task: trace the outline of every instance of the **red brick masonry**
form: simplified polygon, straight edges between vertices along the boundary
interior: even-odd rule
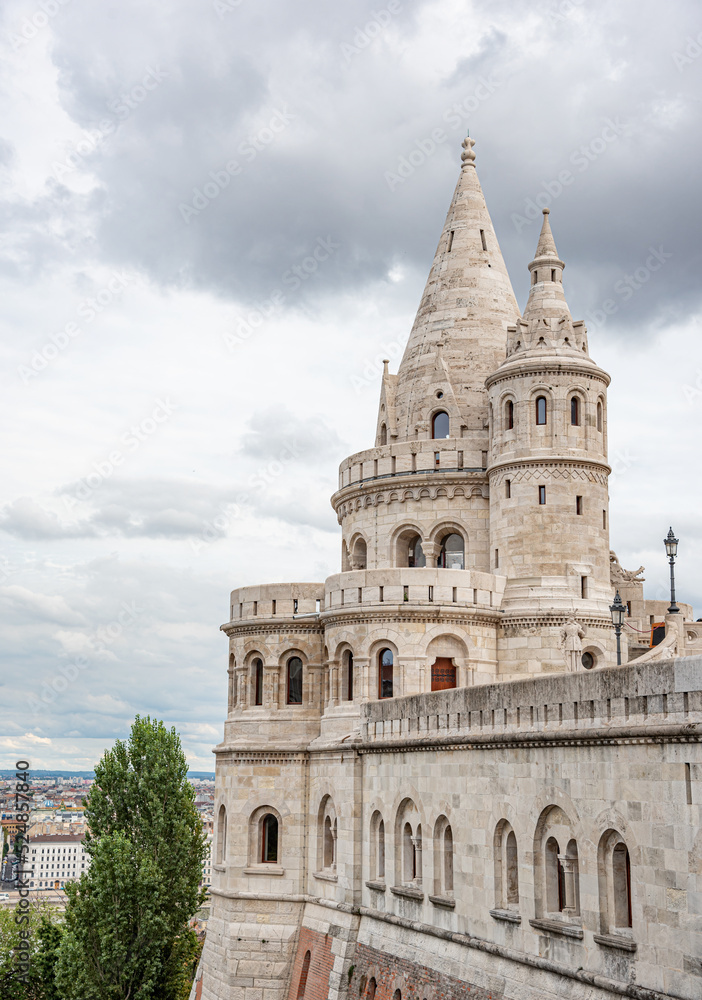
[[[395,1000],[396,990],[400,991],[401,1000],[504,1000],[504,995],[493,991],[488,992],[481,988],[442,974],[430,968],[386,954],[364,945],[358,944],[355,951],[354,968],[349,990],[349,1000],[368,1000],[371,996],[370,982],[373,977],[377,984],[374,1000]],[[298,1000],[296,995],[292,1000]]]
[[[334,960],[331,949],[332,938],[302,926],[300,933],[293,970],[289,996],[289,1000],[328,1000],[329,980]],[[301,983],[305,956],[310,951],[310,959],[307,975],[306,984]]]

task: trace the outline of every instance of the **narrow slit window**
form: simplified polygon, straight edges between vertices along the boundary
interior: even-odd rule
[[[598,432],[602,432],[603,422],[603,407],[601,401],[598,401],[597,406],[597,428]]]
[[[576,496],[576,515],[583,515],[583,496]]]
[[[438,469],[440,468],[440,452],[435,452],[434,454],[434,458],[435,468]]]
[[[607,514],[606,510],[602,510],[602,525],[603,529],[607,529]]]
[[[535,285],[537,282],[537,270],[535,269],[532,273],[532,285]]]
[[[457,469],[463,469],[464,455],[463,451],[459,451],[457,454]]]
[[[556,281],[556,271],[555,269],[551,269],[551,281],[554,282]]]
[[[505,429],[510,430],[514,428],[514,404],[513,400],[507,400],[505,407]]]
[[[263,661],[258,657],[254,662],[254,684],[255,690],[254,692],[255,698],[254,702],[256,706],[262,706],[263,702]]]
[[[450,231],[448,241],[447,252],[451,252],[455,233],[455,231]]]
[[[275,615],[276,613],[276,600],[272,600],[272,615]]]
[[[499,550],[497,547],[495,550],[495,569],[499,568]]]
[[[481,229],[480,232],[481,243],[483,251],[487,251],[487,246],[485,234],[484,230]]]
[[[510,497],[511,499],[511,480],[507,479],[505,482],[505,497],[509,499]]]
[[[584,575],[585,576],[581,576],[581,598],[586,599],[588,596],[588,577]]]
[[[539,505],[546,505],[546,489],[545,485],[541,485],[538,487]]]
[[[580,399],[576,396],[571,397],[570,406],[571,426],[580,426]]]
[[[539,396],[536,400],[536,425],[546,425],[547,421],[547,401],[545,396]]]
[[[379,655],[379,699],[393,698],[393,672],[394,660],[392,651],[388,649],[383,649]]]
[[[433,586],[429,586],[428,589],[428,600],[433,603],[434,597],[434,590]]]

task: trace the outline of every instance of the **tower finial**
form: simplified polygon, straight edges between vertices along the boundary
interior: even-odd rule
[[[536,251],[535,258],[546,256],[558,258],[558,254],[550,225],[549,219],[550,209],[546,207],[543,210],[543,223]]]
[[[475,166],[475,154],[472,147],[475,145],[475,140],[471,138],[469,134],[468,134],[462,143],[463,151],[461,155],[461,159],[464,167],[467,166]]]

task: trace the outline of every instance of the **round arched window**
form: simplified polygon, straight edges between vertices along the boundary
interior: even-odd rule
[[[438,558],[438,566],[445,568],[460,569],[464,569],[464,541],[462,535],[455,533],[451,533],[444,538],[442,542],[440,554]]]
[[[301,659],[295,656],[288,661],[287,668],[287,704],[302,704],[302,693],[303,665]]]
[[[505,429],[510,430],[514,428],[514,402],[511,400],[507,400],[505,407]]]
[[[570,401],[571,421],[571,426],[580,426],[580,402],[578,396],[573,396]]]
[[[537,425],[545,425],[547,422],[547,399],[543,396],[539,396],[536,400],[536,421]]]
[[[392,651],[388,648],[381,650],[379,657],[379,698],[393,698],[393,670],[394,660]]]
[[[444,439],[449,437],[450,424],[448,414],[444,411],[440,411],[435,414],[434,415],[432,423],[432,437],[435,439]]]

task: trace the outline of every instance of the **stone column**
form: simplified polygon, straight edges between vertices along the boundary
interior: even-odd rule
[[[370,700],[370,658],[364,657],[354,657],[354,665],[357,671],[356,676],[359,681],[360,689],[357,694],[355,691],[354,701],[366,701]]]
[[[422,884],[423,869],[422,864],[422,838],[420,837],[413,836],[412,841],[415,853],[415,866],[417,874],[415,880],[418,885]]]
[[[247,680],[248,670],[246,666],[236,668],[237,677],[236,682],[238,686],[237,697],[237,703],[239,707],[244,708],[248,707],[248,686],[246,682]]]
[[[559,862],[561,863],[564,873],[565,900],[562,913],[567,916],[574,916],[576,912],[575,875],[576,865],[576,859],[563,855],[558,855]]]

